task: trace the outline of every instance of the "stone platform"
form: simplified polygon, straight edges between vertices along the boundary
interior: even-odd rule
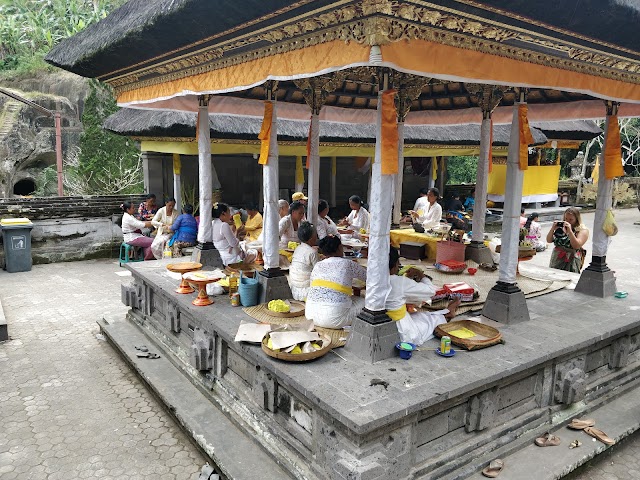
[[[636,388],[640,382],[640,314],[626,302],[614,298],[600,299],[565,290],[527,300],[531,320],[520,324],[499,326],[506,343],[476,352],[460,351],[455,357],[446,359],[435,355],[436,340],[426,343],[408,362],[397,358],[372,364],[364,363],[340,348],[311,363],[289,364],[266,357],[258,345],[238,344],[233,339],[241,320],[250,320],[239,307],[231,307],[226,296],[216,297],[214,306],[196,307],[190,303],[194,296],[174,294],[178,282],[167,273],[164,261],[127,264],[133,275],[132,286],[123,286],[123,301],[132,308],[127,317],[142,329],[209,400],[262,447],[293,478],[366,479],[451,478],[461,479],[477,473],[490,459],[519,451],[542,432],[587,413]]]

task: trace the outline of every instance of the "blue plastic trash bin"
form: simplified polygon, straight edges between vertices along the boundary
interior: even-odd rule
[[[4,248],[5,265],[4,269],[8,272],[12,273],[30,271],[32,267],[31,244],[31,232],[33,225],[27,218],[18,218],[16,219],[4,219],[0,220],[0,227],[2,231],[3,244]]]

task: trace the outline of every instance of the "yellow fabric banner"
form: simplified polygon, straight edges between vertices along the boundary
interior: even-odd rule
[[[493,168],[493,157],[492,153],[493,143],[493,119],[491,119],[490,122],[490,138],[489,142],[490,144],[488,162],[488,173],[491,173]]]
[[[296,160],[295,181],[296,185],[300,185],[304,184],[304,173],[302,163],[302,157],[300,156],[296,156]]]
[[[617,115],[611,115],[609,118],[608,126],[606,134],[606,142],[604,156],[605,174],[605,178],[609,180],[617,177],[624,176],[624,171],[621,153],[621,143],[619,125]]]
[[[591,173],[591,178],[594,185],[597,185],[599,178],[599,168],[600,160],[599,156],[600,155],[596,156],[596,161],[593,169]]]
[[[437,179],[438,163],[438,157],[432,157],[431,162],[432,171],[431,172],[431,179],[435,181]]]
[[[388,89],[382,93],[382,114],[381,137],[381,173],[384,175],[392,175],[398,173],[398,146],[399,138],[397,124],[397,113],[394,100],[395,98],[396,90],[392,89]]]
[[[527,111],[528,109],[526,104],[520,104],[518,107],[519,133],[519,164],[520,170],[528,170],[528,146],[534,143],[530,129],[527,116]]]
[[[176,176],[181,174],[181,161],[180,154],[174,152],[173,157],[173,172]]]
[[[259,132],[258,138],[261,142],[260,155],[258,163],[262,165],[267,165],[270,146],[270,140],[272,123],[273,109],[273,103],[270,101],[265,101],[265,107],[263,121],[260,133]]]
[[[561,165],[551,165],[549,166],[530,166],[524,173],[522,196],[526,196],[557,193]],[[488,194],[497,195],[504,195],[505,191],[507,165],[503,164],[494,164],[493,171],[489,174],[488,183]]]

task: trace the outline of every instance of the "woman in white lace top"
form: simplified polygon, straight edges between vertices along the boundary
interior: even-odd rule
[[[213,237],[213,241],[214,245],[219,252],[223,263],[226,266],[232,263],[242,262],[244,254],[239,245],[240,243],[230,226],[231,214],[228,206],[223,203],[215,203],[213,210],[213,215],[214,219],[212,223]]]
[[[343,223],[352,227],[355,233],[359,233],[360,229],[369,230],[369,220],[370,220],[368,211],[362,206],[363,203],[359,196],[354,195],[349,198],[349,205],[352,210]]]
[[[319,241],[320,250],[327,258],[317,263],[313,269],[310,279],[311,283],[307,296],[305,315],[318,326],[338,329],[351,324],[364,306],[364,298],[352,296],[352,284],[354,279],[366,280],[366,269],[355,262],[343,257],[342,245],[339,238],[334,236],[328,236]]]
[[[329,235],[338,235],[338,230],[336,225],[328,215],[329,209],[328,203],[324,200],[321,199],[318,204],[318,219],[316,227],[318,239],[321,239]]]
[[[428,190],[427,197],[428,202],[421,212],[410,212],[414,220],[414,222],[421,223],[425,230],[428,230],[439,224],[442,218],[442,208],[437,201],[440,195],[437,188],[433,187]]]
[[[302,222],[298,229],[298,238],[301,243],[294,251],[289,271],[289,283],[292,293],[294,299],[302,301],[306,299],[310,283],[310,276],[312,271],[318,260],[318,254],[316,246],[318,238],[315,229],[311,223],[307,222]]]

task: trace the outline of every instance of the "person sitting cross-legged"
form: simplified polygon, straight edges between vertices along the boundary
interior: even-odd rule
[[[412,343],[418,346],[422,344],[433,337],[433,332],[438,325],[446,323],[455,316],[456,309],[462,301],[458,298],[449,304],[447,309],[433,312],[421,311],[409,314],[406,307],[406,303],[419,304],[425,302],[429,303],[436,290],[434,286],[428,278],[423,276],[411,278],[398,275],[400,267],[399,254],[397,248],[391,247],[389,257],[389,267],[391,288],[387,296],[385,304],[388,316],[396,322],[401,341]]]

